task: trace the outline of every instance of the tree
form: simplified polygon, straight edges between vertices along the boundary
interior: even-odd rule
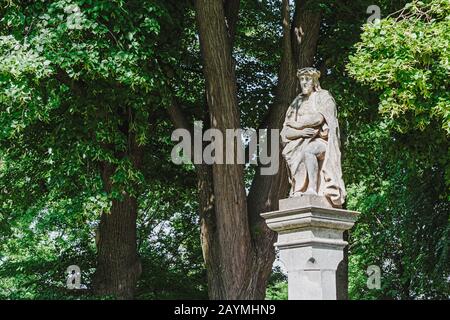
[[[206,296],[206,278],[211,299],[263,299],[268,281],[274,284],[268,291],[269,299],[286,298],[285,278],[272,272],[275,234],[267,228],[259,213],[277,209],[279,199],[287,196],[288,183],[282,159],[276,176],[261,175],[262,163],[257,166],[199,164],[176,166],[170,160],[172,127],[191,129],[193,120],[203,120],[207,129],[280,128],[288,105],[297,93],[296,68],[313,65],[322,71],[321,85],[332,93],[337,102],[343,149],[343,171],[348,193],[348,208],[363,212],[350,236],[349,263],[351,298],[440,298],[448,296],[448,136],[447,129],[448,93],[440,88],[447,84],[448,4],[442,1],[414,2],[403,10],[404,2],[380,1],[381,14],[399,11],[393,17],[363,28],[371,0],[296,1],[256,0],[137,1],[69,0],[35,2],[11,0],[0,11],[0,297],[39,298],[86,298],[99,297],[152,299]],[[68,293],[61,278],[68,264],[80,264],[88,289],[77,295]],[[382,290],[368,291],[365,271],[371,263],[382,267]]]
[[[434,121],[439,121],[446,132],[450,134],[450,125],[448,112],[450,96],[446,90],[446,86],[449,66],[448,55],[449,36],[448,31],[450,27],[448,19],[450,8],[448,1],[430,1],[425,4],[419,1],[410,2],[399,12],[378,23],[366,25],[355,54],[350,57],[349,73],[364,84],[370,84],[371,88],[380,92],[380,112],[396,119],[395,124],[396,129],[402,132],[417,128],[422,130]]]
[[[168,41],[160,35],[161,25],[171,26],[178,33],[180,24],[170,24],[170,13],[176,14],[175,6],[156,1],[81,1],[60,0],[48,2],[13,1],[1,9],[0,65],[1,147],[4,170],[2,174],[2,196],[5,200],[3,207],[6,216],[32,211],[36,215],[51,209],[58,196],[77,200],[79,204],[88,205],[92,198],[102,203],[102,214],[97,237],[97,266],[93,283],[96,294],[127,298],[132,296],[142,268],[137,253],[136,223],[138,208],[138,200],[144,181],[142,170],[144,147],[148,142],[152,127],[150,115],[160,107],[164,90],[163,76],[157,60],[165,60],[167,51],[158,56],[158,46],[164,47]]]
[[[242,165],[227,165],[213,164],[211,168],[204,165],[197,166],[197,173],[199,178],[200,208],[202,227],[202,245],[208,272],[208,288],[211,299],[248,299],[263,298],[274,258],[273,243],[276,237],[267,227],[259,214],[277,208],[279,199],[286,196],[288,187],[286,170],[282,168],[275,176],[262,176],[258,168],[248,195],[245,190],[244,169]],[[233,49],[240,1],[209,1],[199,0],[195,2],[195,6],[206,85],[207,108],[206,112],[211,128],[219,129],[223,134],[226,129],[237,129],[241,126],[237,92],[235,63],[233,57]],[[281,10],[283,22],[283,50],[278,79],[278,87],[275,101],[269,110],[265,122],[258,124],[263,128],[281,128],[285,111],[296,94],[296,68],[313,65],[320,24],[320,13],[311,1],[296,1],[294,17],[291,22],[289,1],[283,1]],[[177,127],[185,127],[186,123],[180,109],[173,105],[170,111]]]
[[[352,296],[356,298],[393,298],[397,299],[448,298],[449,251],[448,164],[448,114],[450,99],[444,88],[448,82],[449,4],[445,1],[413,1],[379,23],[366,25],[348,65],[349,72],[357,81],[371,87],[377,97],[367,108],[381,112],[348,137],[355,142],[348,149],[357,150],[357,146],[371,145],[370,150],[361,147],[348,160],[354,165],[347,171],[355,176],[355,183],[350,189],[350,206],[361,211],[362,215],[352,236],[353,244],[350,266],[351,279],[350,288]],[[378,265],[382,272],[381,290],[367,291],[365,269],[372,264]],[[379,104],[378,110],[372,107]]]

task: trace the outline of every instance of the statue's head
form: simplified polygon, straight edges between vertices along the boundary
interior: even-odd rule
[[[309,67],[301,69],[300,68],[297,72],[297,76],[299,80],[301,89],[303,95],[310,95],[313,91],[317,91],[321,90],[319,80],[321,73],[317,69]]]

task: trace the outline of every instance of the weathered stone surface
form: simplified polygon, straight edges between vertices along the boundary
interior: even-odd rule
[[[261,214],[270,228],[278,233],[278,241],[274,244],[280,250],[280,258],[288,273],[289,300],[336,300],[338,284],[337,271],[339,264],[343,259],[343,250],[348,243],[343,239],[344,231],[349,230],[355,223],[358,213],[354,211],[332,208],[330,204],[326,207],[320,205],[327,199],[320,199],[316,196],[307,195],[297,198],[280,200],[280,210]]]
[[[342,178],[340,144],[340,136],[336,105],[334,99],[328,91],[322,89],[319,82],[320,72],[313,68],[305,68],[298,71],[298,76],[302,92],[293,101],[287,111],[283,128],[280,134],[283,145],[282,154],[289,168],[289,178],[291,185],[290,197],[300,196],[305,194],[325,196],[334,207],[341,207],[345,200],[346,194],[345,186]]]
[[[315,195],[301,194],[294,197],[279,200],[279,210],[298,209],[298,208],[314,206],[316,207],[333,208],[333,206],[328,199],[323,196]]]
[[[279,200],[279,211],[269,212],[260,215],[266,220],[268,227],[278,233],[278,240],[275,245],[280,250],[280,258],[288,272],[289,300],[304,299],[330,299],[345,298],[345,273],[344,249],[348,244],[344,237],[344,232],[352,228],[357,218],[358,212],[341,209],[346,197],[346,191],[342,177],[339,126],[335,101],[329,92],[321,88],[319,82],[320,72],[313,68],[300,69],[297,74],[302,92],[293,101],[287,111],[283,128],[280,134],[283,145],[282,155],[287,163],[291,187],[290,198]]]

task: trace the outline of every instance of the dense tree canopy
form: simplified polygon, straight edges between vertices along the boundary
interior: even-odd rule
[[[269,177],[260,175],[260,166],[175,165],[171,161],[171,133],[176,127],[192,130],[194,120],[202,120],[205,128],[280,128],[288,104],[297,93],[296,68],[313,65],[322,72],[321,84],[336,98],[342,135],[344,180],[349,191],[347,208],[362,212],[358,222],[350,234],[349,259],[349,296],[355,299],[446,298],[450,296],[449,144],[450,124],[449,68],[450,6],[448,1],[380,1],[382,21],[367,25],[367,8],[373,1],[241,0],[158,1],[90,0],[25,1],[13,0],[0,3],[0,298],[135,298],[144,299],[188,298],[262,298],[277,299],[286,299],[286,279],[276,267],[271,276],[274,234],[266,228],[258,213],[276,209],[278,199],[285,197],[288,186],[285,171]],[[72,264],[81,266],[83,291],[66,290],[65,269]],[[381,290],[367,289],[367,266],[378,265],[382,272]],[[300,26],[304,34],[301,42],[296,40]]]
[[[369,153],[363,149],[350,159],[359,176],[354,185],[349,204],[363,213],[352,236],[354,240],[351,259],[351,288],[356,298],[439,298],[444,299],[449,297],[450,252],[449,195],[449,118],[450,102],[448,90],[449,58],[450,5],[448,1],[411,2],[379,23],[366,25],[348,65],[349,74],[362,83],[371,87],[380,99],[370,107],[375,110],[378,103],[379,119],[359,128],[358,135],[352,143],[367,144],[372,149]],[[378,265],[383,273],[382,290],[369,292],[365,283],[366,276],[362,271],[370,264]],[[374,164],[365,168],[369,161]],[[357,162],[364,166],[354,166]]]

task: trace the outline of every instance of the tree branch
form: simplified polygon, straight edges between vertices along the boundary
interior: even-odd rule
[[[172,122],[174,126],[178,129],[184,129],[189,130],[189,125],[186,117],[175,99],[176,98],[171,97],[171,102],[167,109],[167,111]]]
[[[226,21],[228,32],[230,43],[230,47],[233,48],[234,41],[236,33],[237,28],[237,24],[239,16],[240,0],[224,0],[224,8]]]
[[[311,10],[306,7],[311,1],[303,1],[297,0],[293,22],[290,21],[290,9],[288,0],[282,0],[283,52],[278,77],[275,101],[271,107],[267,116],[267,129],[281,129],[283,124],[286,111],[289,105],[297,94],[297,83],[296,72],[297,68],[312,65],[316,49],[320,26],[320,13]],[[261,213],[278,209],[278,200],[287,196],[288,189],[287,172],[284,160],[280,154],[279,163],[280,167],[278,173],[272,176],[262,176],[258,167],[248,197],[248,209],[250,222],[253,230],[258,231],[253,233],[253,241],[257,244],[263,242],[266,246],[270,246],[271,234],[260,215]],[[262,251],[263,246],[258,245]],[[301,35],[301,41],[298,40]]]

